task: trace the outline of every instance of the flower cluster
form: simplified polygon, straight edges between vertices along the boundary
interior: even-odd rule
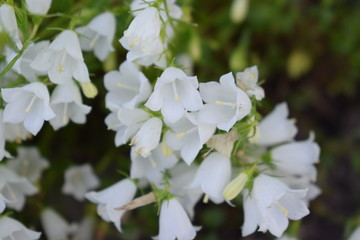
[[[129,176],[100,191],[90,191],[101,185],[90,164],[71,166],[65,171],[62,192],[80,201],[88,200],[97,205],[97,213],[105,221],[113,223],[118,231],[122,231],[122,217],[127,211],[156,202],[159,208],[159,233],[156,238],[161,240],[184,239],[194,239],[200,227],[194,226],[191,221],[195,214],[194,207],[200,199],[218,204],[226,203],[232,206],[242,206],[244,210],[243,237],[256,231],[269,232],[280,238],[287,228],[290,220],[298,220],[309,214],[308,205],[321,191],[315,184],[317,172],[315,166],[319,159],[320,149],[311,132],[309,139],[301,141],[294,140],[298,130],[292,119],[288,119],[289,111],[286,103],[278,104],[273,111],[261,120],[257,107],[266,94],[258,83],[259,75],[257,67],[253,66],[235,74],[228,72],[219,77],[218,81],[203,81],[174,63],[168,46],[174,37],[182,14],[181,8],[172,0],[134,0],[130,7],[134,18],[119,40],[120,44],[127,50],[126,60],[120,64],[119,69],[107,72],[103,78],[106,90],[105,105],[110,112],[104,121],[109,130],[115,131],[115,146],[130,145],[130,159],[131,163]],[[52,41],[46,40],[35,42],[33,35],[28,41],[22,42],[19,34],[14,7],[4,3],[0,7],[0,32],[5,32],[11,40],[2,51],[6,67],[2,70],[1,94],[4,108],[0,112],[0,160],[7,158],[0,166],[0,214],[8,208],[20,211],[24,206],[26,197],[37,193],[41,172],[50,165],[43,159],[36,148],[18,148],[18,155],[11,160],[11,155],[6,149],[6,142],[20,142],[32,135],[37,135],[47,120],[55,131],[71,122],[84,124],[92,107],[83,104],[81,90],[88,99],[96,96],[97,89],[90,79],[89,71],[84,59],[83,51],[92,51],[99,61],[104,62],[115,49],[112,44],[116,29],[116,18],[111,12],[105,12],[96,16],[85,26],[70,27],[60,32]],[[80,224],[70,224],[53,209],[47,208],[41,213],[41,221],[47,239],[91,239],[93,222],[86,217]],[[27,229],[20,223],[8,217],[0,217],[0,238],[38,239],[40,234]],[[26,2],[30,14],[35,16],[33,32],[34,37],[43,16],[47,14],[52,1],[40,0]],[[153,66],[161,67],[162,74],[154,81],[143,72],[144,67]],[[139,192],[148,194],[140,196]]]

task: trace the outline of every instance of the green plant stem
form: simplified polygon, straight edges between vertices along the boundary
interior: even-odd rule
[[[36,24],[29,38],[24,44],[22,48],[18,53],[10,62],[0,73],[0,79],[13,67],[16,62],[22,55],[27,48],[35,37],[38,30],[40,24]]]

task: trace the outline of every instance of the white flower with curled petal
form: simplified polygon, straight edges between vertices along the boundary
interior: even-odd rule
[[[171,178],[169,179],[170,185],[170,192],[175,195],[181,197],[177,199],[184,208],[190,217],[190,218],[194,218],[194,210],[195,206],[198,202],[203,194],[203,193],[200,187],[190,189],[185,187],[192,182],[196,175],[198,169],[197,165],[193,164],[189,166],[185,162],[180,162],[176,166],[172,167],[169,171]]]
[[[114,51],[112,44],[115,34],[116,20],[113,14],[109,12],[104,12],[91,20],[89,24],[83,27],[77,28],[76,31],[81,34],[79,38],[81,48],[85,51],[89,51],[94,50],[95,55],[100,61],[104,61],[106,59],[110,52]]]
[[[285,142],[292,141],[297,133],[297,128],[295,125],[294,120],[288,118],[289,113],[288,106],[285,102],[276,105],[275,109],[266,116],[261,120],[258,127],[259,137],[255,142],[256,144],[268,146],[269,145],[273,145]]]
[[[50,105],[56,115],[56,117],[50,120],[50,123],[55,130],[56,130],[68,124],[69,120],[71,120],[76,123],[81,124],[86,123],[86,115],[91,111],[91,107],[83,104],[79,87],[71,80],[70,81],[60,85],[57,85],[53,92],[51,96]]]
[[[7,217],[1,217],[0,220],[0,239],[5,239],[3,240],[12,239],[18,239],[35,240],[40,238],[41,234],[40,232],[32,231],[27,228],[21,223],[14,219]]]
[[[170,169],[177,163],[178,159],[176,155],[170,150],[170,152],[168,148],[164,143],[160,143],[157,148],[153,150],[151,155],[145,158],[142,157],[135,152],[135,148],[131,148],[131,159],[130,178],[138,178],[142,179],[143,178],[147,179],[150,183],[154,184],[159,187],[163,182],[163,173],[166,169]]]
[[[94,221],[88,217],[86,217],[79,223],[73,223],[69,224],[65,219],[54,210],[50,208],[46,208],[41,214],[41,221],[44,232],[48,240],[84,240],[93,239]]]
[[[23,122],[26,129],[34,135],[38,133],[42,126],[45,120],[49,120],[56,116],[49,105],[49,94],[48,90],[45,85],[39,82],[35,82],[22,86],[23,87],[1,89],[3,99],[7,104],[4,110],[4,122],[13,123],[17,124]]]
[[[166,142],[173,150],[180,150],[181,156],[188,165],[190,165],[196,157],[203,146],[210,138],[213,134],[215,132],[216,126],[202,123],[197,120],[198,112],[194,113],[186,113],[181,119],[174,123],[166,124],[171,128],[165,134],[164,138]]]
[[[130,108],[130,109],[135,107],[141,102],[147,100],[151,93],[151,86],[148,80],[145,76],[133,63],[125,61],[120,66],[118,71],[112,71],[105,74],[104,79],[104,83],[107,90],[109,91],[106,96],[106,105],[110,110],[114,111],[120,107]]]
[[[47,72],[50,80],[54,83],[58,84],[62,84],[72,80],[73,78],[80,82],[90,82],[88,69],[84,62],[84,61],[79,42],[78,37],[74,31],[69,30],[65,30],[59,34],[49,46],[49,47],[40,52],[30,65],[34,69],[43,72]]]
[[[158,65],[163,65],[162,61],[161,56],[165,48],[161,38],[160,33],[162,27],[162,23],[160,18],[160,14],[157,8],[153,7],[147,7],[138,14],[133,20],[129,26],[127,30],[124,31],[124,36],[119,40],[122,46],[129,51],[127,55],[127,60],[131,62],[135,60],[138,60],[140,64],[147,66],[154,63]]]
[[[14,141],[18,143],[21,143],[21,141],[31,138],[32,136],[30,132],[26,130],[26,129],[23,124],[17,124],[9,123],[5,123],[5,130],[6,128],[5,135],[5,139],[8,141]]]
[[[28,9],[31,14],[41,15],[45,15],[49,11],[52,1],[53,0],[25,0],[26,4]]]
[[[160,140],[162,128],[162,121],[158,118],[154,117],[149,119],[141,126],[139,130],[136,134],[132,139],[130,145],[135,145],[132,147],[134,147],[136,154],[140,154],[144,158],[149,156],[151,153],[151,151],[155,149],[158,145]]]
[[[30,66],[31,62],[35,59],[38,54],[44,50],[49,46],[49,41],[41,41],[36,43],[31,43],[26,49],[19,59],[16,61],[12,69],[26,78],[28,81],[33,82],[37,81],[37,76],[45,75],[47,73],[43,71],[38,71],[34,69]],[[6,59],[9,64],[17,54],[18,53],[11,50],[12,49],[7,48],[8,53]]]
[[[171,37],[173,37],[174,33],[174,31],[173,27],[169,22],[169,17],[172,19],[180,19],[182,15],[182,11],[180,7],[175,3],[175,0],[166,0],[166,6],[164,3],[165,1],[160,3],[158,8],[160,15],[160,16],[164,25],[162,27],[166,29],[165,44],[166,45]],[[150,5],[156,1],[154,0],[147,1],[139,0],[133,0],[130,7],[133,15],[137,16],[143,11]],[[176,24],[176,21],[173,21],[173,24]]]
[[[226,157],[222,154],[217,152],[213,152],[204,159],[199,168],[194,179],[187,187],[190,188],[195,188],[200,186],[202,190],[206,195],[204,200],[206,203],[208,196],[214,203],[219,204],[224,201],[223,192],[227,184],[230,180],[231,174],[231,166],[230,159]]]
[[[65,181],[62,188],[63,193],[71,195],[79,201],[83,201],[86,192],[99,186],[99,180],[93,171],[91,165],[87,164],[82,164],[84,165],[70,167],[66,170],[64,175],[65,177]]]
[[[190,221],[188,216],[183,208],[176,198],[171,198],[173,199],[163,201],[161,205],[160,213],[159,226],[159,235],[153,239],[164,240],[173,240],[177,239],[188,240],[194,239],[199,228],[192,225],[191,221]]]
[[[281,236],[288,226],[289,220],[298,220],[309,214],[309,211],[304,200],[307,190],[307,189],[292,190],[285,184],[276,178],[261,174],[255,178],[252,190],[250,194],[244,194],[244,224],[242,228],[242,235],[246,236],[256,231],[257,226],[259,226],[259,231],[264,232],[268,230],[277,237]]]
[[[313,173],[310,180],[315,181],[316,175],[316,170],[314,164],[319,162],[320,152],[320,148],[318,144],[314,140],[314,134],[310,134],[310,136],[308,140],[287,143],[274,148],[271,151],[271,155],[272,163],[274,163],[278,169],[286,173],[294,175],[306,175],[309,173]]]
[[[263,88],[257,85],[258,79],[258,70],[257,66],[253,66],[253,67],[246,68],[243,72],[238,72],[236,75],[236,84],[248,94],[248,96],[255,96],[256,100],[262,100],[265,96],[265,94]]]
[[[229,131],[232,126],[239,120],[240,120],[249,114],[251,109],[251,102],[249,98],[246,93],[235,85],[235,81],[232,73],[224,74],[220,79],[220,83],[216,82],[201,83],[199,88],[201,96],[205,103],[204,108],[200,110],[199,115],[199,120],[205,123],[212,124],[216,124],[218,128],[222,130]]]
[[[24,177],[21,177],[14,172],[8,168],[4,166],[0,166],[0,213],[4,208],[4,204],[5,202],[7,207],[14,209],[18,211],[22,210],[25,203],[25,196],[29,196],[38,192],[37,188]]]
[[[123,206],[131,202],[135,195],[136,191],[136,186],[132,181],[128,179],[124,179],[109,187],[101,191],[97,192],[90,192],[85,195],[86,198],[92,202],[98,204],[97,209],[98,214],[102,217],[102,219],[108,222],[113,222],[116,227],[120,232],[122,231],[121,226],[121,218],[125,211],[126,210],[121,210],[115,209]]]
[[[177,121],[184,115],[186,111],[196,111],[200,110],[203,106],[202,100],[198,91],[197,92],[198,85],[198,81],[196,76],[187,76],[181,69],[173,67],[168,67],[162,74],[158,79],[154,87],[154,91],[146,103],[145,106],[154,111],[158,111],[161,110],[161,112],[167,122],[173,123]]]
[[[41,214],[41,222],[46,236],[48,240],[68,239],[68,234],[69,236],[72,230],[72,227],[65,219],[52,209],[49,208],[44,210]]]
[[[115,142],[115,146],[120,146],[127,143],[137,132],[143,124],[145,122],[150,118],[149,114],[143,110],[138,108],[131,109],[119,108],[117,112],[110,113],[106,118],[105,122],[109,129],[116,131]]]
[[[48,168],[49,164],[48,161],[41,156],[39,150],[35,147],[19,147],[17,150],[17,156],[7,162],[7,167],[15,172],[20,176],[22,176],[32,182],[35,182],[40,179],[41,174],[44,169]]]
[[[15,44],[18,49],[18,50],[22,49],[22,44],[20,40],[17,23],[14,8],[11,6],[7,4],[2,4],[0,7],[0,32],[5,32],[9,35],[11,39]]]

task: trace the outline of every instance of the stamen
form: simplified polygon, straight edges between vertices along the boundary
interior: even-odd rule
[[[131,42],[130,47],[131,48],[132,48],[136,46],[139,41],[139,39],[135,39]]]
[[[237,108],[239,106],[235,103],[220,101],[216,101],[215,104],[229,106],[233,108]]]
[[[287,217],[289,213],[288,210],[277,201],[275,201],[276,204],[279,208],[285,215]]]
[[[97,41],[100,36],[99,32],[98,34],[97,32],[96,34],[92,40],[89,45],[91,49],[92,48],[95,46],[95,45]]]
[[[205,194],[203,199],[203,203],[208,203],[209,199],[209,195],[207,194]]]
[[[67,53],[66,52],[64,49],[61,54],[62,54],[61,57],[61,59],[58,70],[57,70],[60,74],[64,72],[65,71],[64,69],[64,65],[66,58]]]
[[[151,157],[149,159],[151,164],[154,169],[157,165],[156,161]]]
[[[11,199],[15,201],[16,200],[17,200],[16,196],[7,183],[5,186],[7,190],[8,191],[11,198]]]
[[[117,86],[123,88],[131,90],[135,92],[135,93],[139,93],[139,90],[135,88],[131,87],[121,83],[118,83]]]
[[[177,102],[180,101],[180,97],[179,97],[175,83],[175,81],[173,81],[172,84],[172,88],[174,92],[175,97],[175,101]]]
[[[25,111],[26,113],[30,112],[31,108],[35,101],[37,97],[34,93],[30,101],[30,102],[26,108]]]
[[[191,129],[184,132],[180,133],[176,135],[176,138],[181,138],[194,131],[198,129],[195,127]]]
[[[62,120],[63,124],[67,124],[68,122],[68,118],[67,113],[68,103],[66,103],[64,104],[63,115]]]

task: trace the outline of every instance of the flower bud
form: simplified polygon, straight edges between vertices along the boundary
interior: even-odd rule
[[[81,83],[80,82],[81,88],[84,94],[87,98],[94,98],[98,93],[98,91],[96,87],[93,83],[89,82],[82,82]]]
[[[235,23],[240,23],[246,18],[248,11],[249,0],[233,0],[232,6],[231,7],[230,14],[231,20]]]
[[[287,60],[287,71],[290,77],[295,78],[297,78],[307,73],[311,68],[313,64],[313,62],[311,56],[307,53],[301,50],[294,50],[290,55],[288,59]]]
[[[242,172],[227,185],[224,190],[223,195],[224,199],[228,201],[232,200],[233,199],[240,194],[240,193],[243,189],[248,179],[248,175],[246,173]]]

